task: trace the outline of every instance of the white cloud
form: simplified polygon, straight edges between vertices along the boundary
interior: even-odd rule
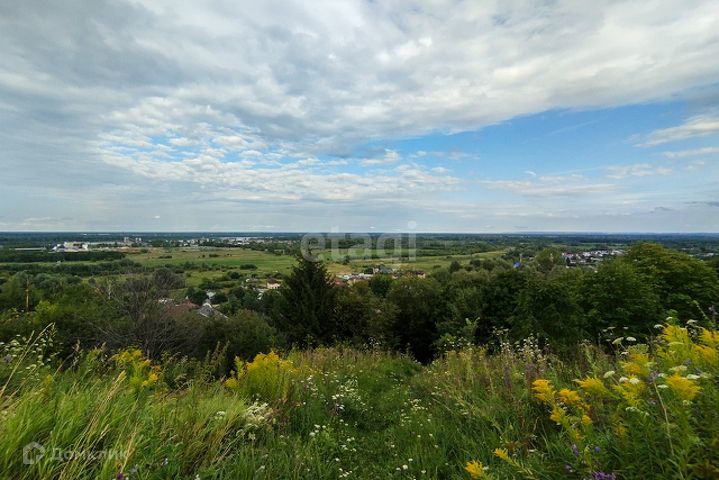
[[[654,146],[671,142],[680,141],[692,138],[706,136],[714,134],[719,134],[719,117],[711,115],[704,115],[690,118],[682,124],[678,126],[656,130],[648,134],[640,145],[645,147]]]
[[[714,84],[719,76],[719,18],[714,1],[651,0],[644,2],[459,2],[440,0],[419,3],[346,0],[235,2],[220,0],[94,1],[70,0],[40,5],[33,1],[3,2],[0,7],[0,168],[56,195],[85,195],[83,205],[104,205],[88,214],[134,218],[140,209],[136,200],[142,193],[165,188],[174,210],[192,210],[199,198],[215,201],[267,203],[257,215],[266,215],[278,206],[287,219],[286,202],[355,202],[343,215],[363,215],[375,224],[365,206],[369,198],[406,205],[435,202],[432,193],[457,191],[464,180],[435,165],[423,167],[409,163],[435,157],[478,162],[461,152],[418,151],[407,158],[393,150],[356,155],[356,147],[437,132],[471,131],[515,117],[549,110],[605,107],[670,98],[696,87]],[[489,187],[531,196],[578,195],[612,191],[613,184],[581,178],[536,178],[529,180],[502,180],[486,183]],[[644,142],[657,144],[716,131],[717,117],[705,116],[692,118],[684,125],[650,134]],[[18,192],[26,218],[44,216],[39,196]],[[610,171],[615,176],[642,175],[643,169]],[[7,192],[15,185],[5,176],[0,184]],[[161,211],[163,222],[173,216]],[[251,224],[266,224],[261,217]]]
[[[658,175],[667,175],[672,173],[672,169],[665,166],[646,163],[642,163],[638,164],[614,166],[607,167],[607,177],[613,179],[623,179],[629,177],[644,177]]]
[[[591,181],[581,175],[576,174],[566,175],[538,176],[534,175],[531,180],[487,180],[480,182],[488,188],[506,190],[526,196],[539,197],[555,197],[572,196],[592,194],[604,194],[616,190],[617,186],[613,184],[605,182],[597,182]]]
[[[696,156],[713,156],[719,153],[719,147],[705,147],[701,148],[676,151],[669,151],[663,152],[663,155],[668,158],[680,158]]]
[[[400,160],[400,156],[398,152],[393,150],[386,150],[383,156],[379,158],[375,158],[363,159],[359,161],[359,164],[363,166],[367,166],[386,165],[395,163]]]

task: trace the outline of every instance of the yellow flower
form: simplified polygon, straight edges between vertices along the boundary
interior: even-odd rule
[[[566,416],[566,413],[564,409],[555,405],[554,407],[553,405],[552,411],[550,417],[551,420],[558,424],[562,423]]]
[[[532,385],[532,389],[536,398],[541,401],[546,402],[552,402],[554,399],[555,391],[549,380],[543,379],[536,379]]]
[[[494,451],[494,455],[503,460],[507,462],[510,462],[510,458],[507,449],[503,448],[495,448]]]
[[[663,330],[661,336],[668,344],[686,344],[690,343],[690,341],[687,329],[682,327],[678,327],[673,325],[666,325]]]
[[[592,420],[591,419],[588,415],[584,414],[583,416],[582,414],[581,420],[584,425],[587,426],[592,424]]]
[[[595,377],[588,377],[582,380],[574,380],[586,393],[598,396],[603,396],[608,395],[609,391],[601,380]]]
[[[709,347],[711,347],[715,349],[719,348],[719,331],[712,331],[703,328],[701,332],[700,338],[702,343]]]
[[[629,405],[635,407],[639,407],[642,393],[644,389],[645,385],[643,381],[636,377],[623,377],[619,379],[619,384],[614,386],[615,391],[622,396]]]
[[[486,477],[482,463],[476,460],[471,460],[473,461],[468,462],[465,467],[465,471],[469,474],[472,479],[482,479]]]
[[[712,347],[704,345],[694,345],[693,348],[694,354],[698,357],[703,361],[709,364],[714,364],[719,363],[719,351]]]
[[[648,376],[650,360],[648,354],[644,352],[638,352],[630,352],[629,357],[629,361],[621,364],[623,369],[627,374],[637,376]]]
[[[231,389],[235,389],[237,388],[239,384],[236,378],[235,377],[231,377],[227,379],[226,379],[224,383],[226,387]]]
[[[560,401],[567,405],[573,405],[581,408],[585,408],[585,404],[582,402],[581,398],[577,392],[573,390],[565,388],[561,388],[558,394]]]
[[[684,400],[691,400],[698,394],[701,389],[695,382],[676,373],[675,373],[666,379],[666,383],[676,396]]]

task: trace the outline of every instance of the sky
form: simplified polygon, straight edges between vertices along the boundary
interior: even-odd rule
[[[332,0],[239,2],[235,0],[65,0],[61,2],[25,0],[0,2],[0,231],[211,231],[624,232],[719,232],[719,9],[715,0],[569,1]]]

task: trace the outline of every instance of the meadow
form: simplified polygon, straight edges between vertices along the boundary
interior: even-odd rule
[[[53,328],[0,345],[0,470],[3,478],[22,479],[374,479],[478,479],[496,478],[561,479],[719,478],[719,332],[672,319],[656,328],[656,337],[647,345],[617,333],[608,351],[584,342],[573,354],[560,358],[541,350],[531,338],[513,345],[499,338],[489,346],[466,345],[447,352],[425,366],[404,355],[370,347],[363,349],[337,347],[261,354],[246,363],[238,358],[227,375],[220,351],[200,361],[168,356],[153,362],[136,349],[79,351],[64,361],[53,356]],[[43,446],[28,450],[23,460],[23,447],[34,441]]]
[[[223,248],[213,247],[191,248],[179,248],[148,248],[128,254],[128,259],[150,268],[166,266],[173,267],[183,267],[191,263],[191,268],[186,269],[185,280],[189,286],[197,286],[205,279],[218,279],[230,271],[239,271],[249,275],[254,274],[261,278],[272,276],[279,277],[289,274],[296,262],[296,256],[287,254],[278,254],[242,248]],[[367,266],[383,264],[390,268],[401,270],[422,270],[428,273],[438,269],[446,268],[454,261],[466,263],[473,259],[497,258],[505,253],[507,249],[470,254],[438,255],[418,256],[411,260],[396,261],[390,258],[383,260],[371,260],[351,257],[348,263],[343,263],[343,255],[349,253],[346,249],[340,251],[336,260],[326,262],[328,271],[333,275],[360,272]],[[316,253],[324,259],[331,259],[330,251],[321,251]],[[242,265],[255,265],[255,269],[242,270]]]

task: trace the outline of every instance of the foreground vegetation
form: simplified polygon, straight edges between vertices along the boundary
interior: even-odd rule
[[[268,479],[553,478],[717,478],[719,471],[719,332],[690,323],[681,326],[674,318],[657,328],[658,337],[647,346],[625,336],[614,339],[614,351],[606,352],[584,343],[571,361],[543,353],[531,339],[515,346],[500,340],[487,347],[468,346],[448,352],[425,367],[404,355],[339,347],[290,352],[286,357],[263,353],[247,363],[237,360],[230,375],[219,375],[221,354],[198,361],[169,356],[153,363],[138,350],[77,352],[63,363],[53,356],[52,327],[32,337],[3,344],[0,371],[0,468],[4,478],[127,479],[188,478]],[[29,451],[31,464],[23,463],[23,447],[33,441],[43,445],[45,456]]]

